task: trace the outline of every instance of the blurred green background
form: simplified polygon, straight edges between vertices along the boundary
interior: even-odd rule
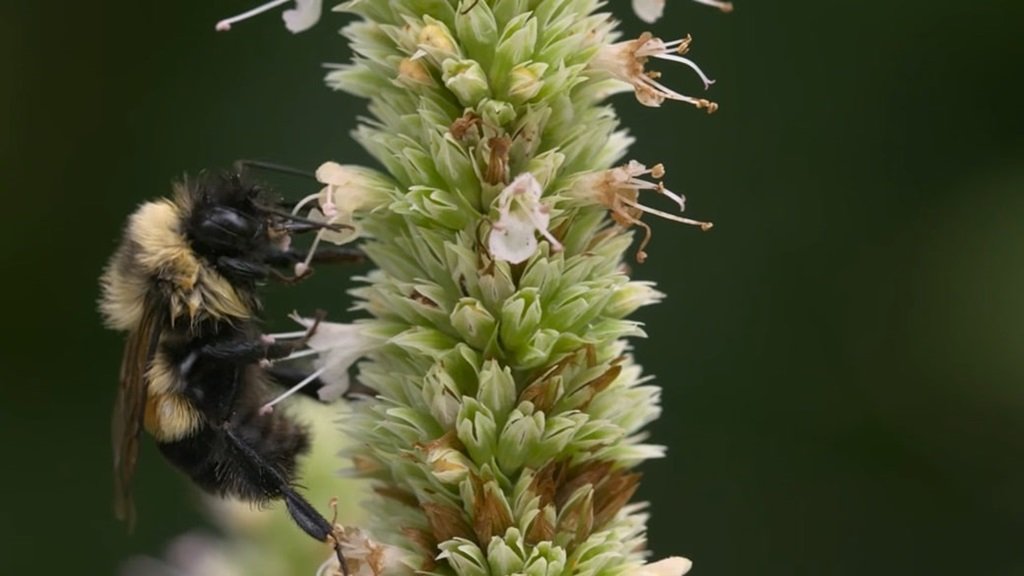
[[[666,39],[694,34],[693,56],[718,82],[709,93],[722,107],[710,118],[681,104],[645,110],[628,96],[614,102],[638,138],[634,158],[668,165],[668,187],[688,195],[689,215],[717,223],[707,235],[657,221],[649,262],[634,271],[669,294],[667,303],[641,313],[651,338],[637,343],[638,357],[664,388],[664,417],[650,428],[655,441],[670,446],[670,458],[648,465],[640,497],[653,503],[650,544],[657,556],[687,554],[702,575],[1024,574],[1024,156],[1024,117],[1019,83],[1024,57],[1024,9],[1017,1],[779,2],[740,0],[731,16],[681,0],[670,0],[665,19],[650,28]],[[130,538],[110,515],[109,417],[122,338],[102,328],[95,307],[97,277],[134,205],[167,191],[170,179],[247,156],[311,168],[326,159],[369,162],[347,137],[365,103],[323,88],[321,62],[347,62],[348,50],[335,33],[347,17],[327,13],[318,28],[293,38],[276,13],[216,35],[213,22],[253,4],[241,1],[113,2],[7,2],[0,10],[3,223],[0,256],[5,271],[0,430],[4,453],[0,515],[0,574],[111,574],[129,553],[159,553],[168,539],[202,520],[184,483],[147,443],[137,485],[140,524]],[[345,318],[347,271],[322,271],[313,286],[270,294],[275,316],[305,302],[333,303],[334,318]],[[694,93],[700,84],[680,66],[661,65],[669,85]],[[611,4],[631,34],[645,29],[622,0]],[[284,180],[282,192],[303,195],[309,184]]]

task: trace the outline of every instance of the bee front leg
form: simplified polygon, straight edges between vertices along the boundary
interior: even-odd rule
[[[268,264],[275,267],[285,267],[309,260],[313,263],[318,264],[359,263],[365,262],[367,258],[365,252],[359,248],[348,246],[329,246],[317,248],[310,259],[308,251],[291,249],[283,250],[270,254],[263,260]]]
[[[232,257],[221,256],[217,258],[215,265],[216,270],[233,282],[257,282],[266,280],[271,273],[271,269],[266,264]]]
[[[266,360],[275,360],[284,358],[304,347],[315,330],[323,315],[315,317],[314,323],[303,337],[296,340],[284,342],[279,342],[271,338],[264,337],[249,339],[232,340],[208,344],[198,350],[198,356],[214,360],[231,362],[241,364],[251,364]]]

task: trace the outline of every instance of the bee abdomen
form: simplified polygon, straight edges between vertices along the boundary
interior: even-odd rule
[[[306,429],[280,413],[261,415],[255,410],[217,426],[206,426],[192,436],[175,442],[159,443],[159,447],[165,456],[205,491],[221,496],[230,496],[253,502],[260,503],[279,498],[282,483],[268,474],[267,466],[289,485],[294,480],[298,456],[308,451],[309,439]],[[246,446],[240,449],[228,436],[228,429]]]

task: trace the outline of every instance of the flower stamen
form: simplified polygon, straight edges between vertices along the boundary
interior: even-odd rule
[[[641,104],[652,107],[658,107],[666,99],[685,102],[712,113],[717,110],[718,105],[706,99],[686,96],[667,87],[656,80],[662,75],[656,71],[647,71],[644,66],[650,58],[673,61],[686,65],[700,77],[706,90],[714,82],[691,60],[682,56],[687,52],[692,41],[692,36],[668,42],[655,37],[650,32],[645,32],[636,39],[622,42],[603,47],[591,63],[592,66],[632,85],[638,100]]]
[[[685,197],[676,194],[667,189],[662,182],[652,182],[642,179],[641,176],[650,175],[655,178],[661,178],[666,174],[663,164],[657,164],[649,169],[638,161],[630,161],[627,165],[582,176],[571,189],[571,195],[584,200],[601,204],[608,209],[613,220],[619,225],[626,228],[637,226],[645,231],[636,254],[636,260],[640,263],[644,262],[647,256],[645,249],[652,237],[652,229],[640,219],[644,212],[672,221],[700,227],[703,232],[713,228],[713,223],[695,220],[675,215],[641,204],[638,200],[640,190],[652,190],[673,200],[679,207],[681,212],[685,207]]]
[[[274,406],[302,389],[319,378],[327,370],[326,366],[313,372],[294,386],[282,393],[272,400],[264,404],[259,410],[259,415],[266,415],[272,412]]]
[[[215,26],[215,30],[220,31],[229,31],[234,23],[240,22],[285,4],[292,0],[272,0],[272,1],[249,10],[243,13],[218,21]]]
[[[307,30],[317,23],[321,14],[322,0],[272,0],[240,14],[218,21],[215,26],[215,31],[229,31],[233,24],[243,21],[292,1],[295,1],[295,8],[284,11],[282,15],[286,28],[293,33],[297,33]]]
[[[646,52],[643,48],[637,52],[638,56],[646,57],[650,57],[682,63],[692,69],[701,79],[706,90],[716,81],[707,76],[699,67],[696,63],[689,59],[682,56],[687,53],[692,42],[692,36],[688,34],[685,38],[662,44],[657,50]]]

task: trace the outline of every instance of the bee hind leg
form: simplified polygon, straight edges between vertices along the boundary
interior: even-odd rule
[[[344,575],[349,576],[348,566],[341,549],[341,544],[335,535],[335,527],[302,496],[293,487],[285,476],[238,435],[229,423],[224,423],[220,427],[224,437],[231,446],[246,462],[251,471],[263,482],[269,482],[268,490],[284,500],[289,514],[298,527],[311,537],[319,541],[331,544],[334,548]]]

